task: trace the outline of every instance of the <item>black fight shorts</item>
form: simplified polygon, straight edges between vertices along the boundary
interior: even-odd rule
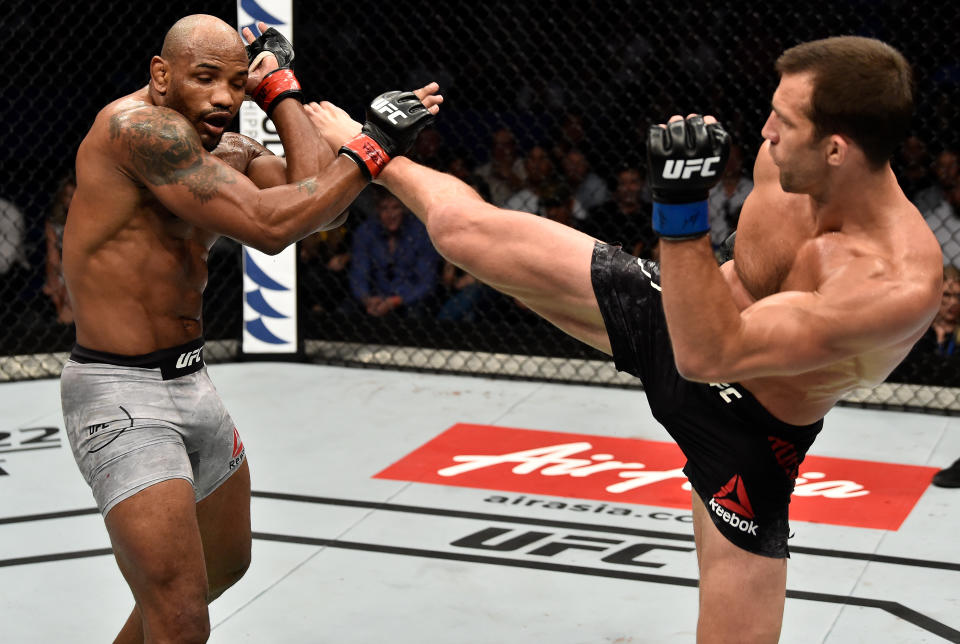
[[[653,414],[675,440],[688,460],[683,470],[719,530],[731,543],[754,554],[778,558],[788,557],[788,507],[799,465],[822,426],[822,420],[807,426],[789,425],[772,416],[743,386],[736,383],[698,383],[685,380],[678,374],[663,311],[658,263],[624,254],[618,247],[596,243],[591,266],[592,283],[608,333],[616,368],[641,378]]]

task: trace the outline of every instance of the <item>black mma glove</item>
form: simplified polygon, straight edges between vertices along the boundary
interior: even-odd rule
[[[254,91],[251,98],[270,116],[276,105],[284,98],[294,98],[303,103],[301,88],[292,70],[291,66],[294,56],[292,45],[280,32],[271,27],[253,42],[246,46],[248,61],[251,66],[264,56],[272,54],[277,60],[279,68],[266,75]]]
[[[420,131],[432,122],[435,117],[426,108],[413,92],[390,91],[380,95],[371,103],[366,112],[367,120],[363,126],[360,134],[340,148],[339,153],[347,156],[355,161],[369,181],[375,179],[390,159],[396,156],[405,154],[412,145]]]
[[[720,123],[706,124],[701,116],[694,116],[669,123],[665,129],[657,125],[650,126],[647,141],[648,166],[654,204],[652,228],[663,238],[669,240],[695,239],[704,235],[710,230],[707,201],[710,189],[717,184],[722,175],[729,156],[729,136]]]

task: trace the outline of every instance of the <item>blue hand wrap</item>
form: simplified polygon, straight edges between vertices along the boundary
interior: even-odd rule
[[[676,204],[653,203],[653,229],[662,237],[669,239],[689,239],[699,237],[707,233],[710,229],[707,200],[692,203]]]

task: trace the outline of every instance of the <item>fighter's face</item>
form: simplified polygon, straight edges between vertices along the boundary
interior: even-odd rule
[[[817,139],[814,125],[808,116],[813,87],[811,74],[784,74],[772,100],[772,109],[761,135],[769,142],[769,150],[774,163],[779,167],[781,188],[786,192],[811,193],[826,171],[824,151],[824,139]]]
[[[246,55],[242,46],[229,47],[197,46],[188,50],[169,63],[171,67],[170,81],[165,100],[166,106],[178,111],[188,119],[197,131],[205,148],[209,151],[217,147],[225,130],[239,110],[245,95],[245,84],[248,72]]]
[[[939,315],[940,320],[947,323],[956,324],[960,321],[960,282],[952,281],[945,281],[943,285],[943,291],[941,305]]]
[[[383,197],[377,205],[378,214],[381,224],[386,231],[391,234],[396,233],[399,229],[402,223],[404,210],[403,204],[397,199],[393,197]]]
[[[616,198],[622,207],[634,207],[639,203],[641,194],[644,187],[644,182],[642,177],[638,171],[630,169],[619,172],[617,176]]]

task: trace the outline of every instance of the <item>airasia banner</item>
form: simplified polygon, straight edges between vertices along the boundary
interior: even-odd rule
[[[690,486],[681,470],[686,460],[675,443],[469,424],[457,424],[375,476],[379,478],[552,496],[689,509],[690,505]],[[927,487],[936,468],[807,455],[802,465],[790,509],[790,519],[846,526],[893,530],[897,531]]]

